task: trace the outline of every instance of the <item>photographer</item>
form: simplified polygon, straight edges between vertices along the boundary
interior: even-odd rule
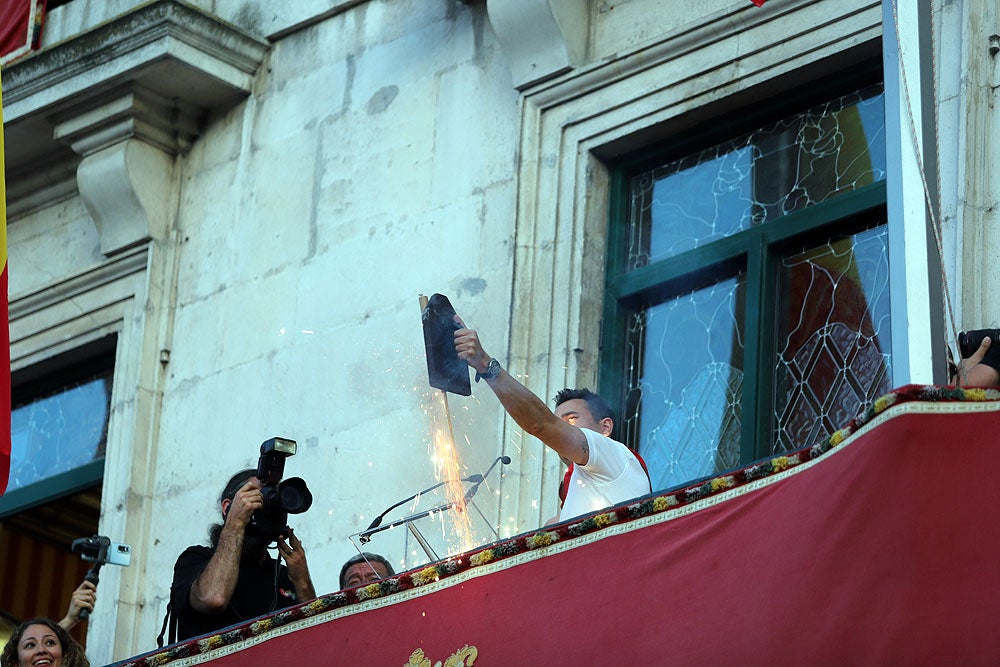
[[[282,535],[276,538],[279,555],[288,565],[281,565],[266,552],[271,536],[259,534],[251,524],[254,512],[264,507],[262,485],[254,469],[246,469],[233,476],[222,492],[220,500],[224,523],[213,526],[210,533],[211,547],[191,546],[182,553],[175,564],[171,595],[172,612],[178,623],[177,639],[181,640],[215,631],[316,597],[301,542],[289,528],[287,541]]]

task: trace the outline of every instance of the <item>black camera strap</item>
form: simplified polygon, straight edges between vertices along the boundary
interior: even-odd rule
[[[178,631],[178,619],[172,612],[172,603],[168,597],[168,601],[160,632],[156,639],[157,648],[163,648],[164,635],[167,635],[167,641],[168,645],[176,644]],[[275,560],[273,578],[273,595],[269,610],[264,613],[271,613],[276,610],[278,601],[279,578],[281,558],[280,553]],[[231,600],[231,606],[234,612],[239,618],[243,619],[238,610]]]
[[[169,598],[160,633],[156,638],[157,644],[157,648],[163,648],[163,640],[164,636],[167,632],[169,623],[169,629],[168,644],[173,644],[177,641],[178,622],[177,618],[172,613],[172,607]]]

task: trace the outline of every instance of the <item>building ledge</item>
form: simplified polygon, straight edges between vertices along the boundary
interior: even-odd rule
[[[210,120],[232,108],[250,93],[254,77],[269,48],[268,43],[252,37],[229,24],[177,0],[155,0],[70,39],[55,44],[2,70],[8,218],[67,194],[66,177],[83,156],[110,135],[125,133],[170,154],[183,153]],[[39,189],[39,181],[50,182],[51,194]],[[61,175],[58,187],[48,175]]]

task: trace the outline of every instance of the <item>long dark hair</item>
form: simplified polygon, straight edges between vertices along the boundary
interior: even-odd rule
[[[52,630],[56,635],[60,643],[62,651],[62,664],[66,667],[90,667],[90,663],[84,652],[83,648],[74,640],[64,628],[48,618],[33,618],[22,623],[17,627],[0,655],[0,667],[18,667],[18,645],[26,629],[33,625],[42,625]]]
[[[249,468],[240,471],[231,477],[222,491],[219,498],[220,505],[223,500],[233,501],[236,494],[247,482],[250,478],[255,476],[258,471],[254,468]],[[211,526],[209,532],[210,545],[213,550],[217,547],[223,527],[224,523],[218,523]]]

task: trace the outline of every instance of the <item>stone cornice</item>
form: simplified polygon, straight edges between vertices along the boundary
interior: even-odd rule
[[[72,149],[57,137],[54,125],[101,108],[120,96],[123,89],[142,90],[146,98],[166,102],[136,109],[135,115],[147,126],[162,127],[161,135],[175,131],[181,136],[170,152],[183,151],[190,141],[190,118],[227,111],[250,93],[255,73],[270,46],[222,21],[177,0],[154,0],[73,38],[57,43],[2,70],[7,178],[15,180],[54,161],[79,160]],[[181,119],[184,127],[171,128],[174,118]],[[145,112],[156,114],[156,119],[140,117]]]
[[[3,70],[4,110],[5,122],[10,122],[78,95],[90,95],[105,87],[115,87],[126,81],[140,81],[143,85],[169,97],[182,96],[192,103],[210,107],[220,96],[220,88],[228,88],[230,93],[248,94],[252,77],[269,47],[267,43],[252,37],[224,22],[176,0],[156,0],[71,39],[56,44]],[[215,89],[193,90],[176,82],[147,82],[147,69],[163,65],[164,61],[190,67],[203,77],[215,81]]]
[[[786,0],[778,6],[765,12],[759,10],[749,3],[719,11],[709,17],[701,18],[671,33],[658,36],[649,42],[637,45],[608,59],[595,61],[529,87],[522,91],[538,108],[545,109],[575,99],[588,92],[633,79],[641,73],[663,64],[688,58],[692,54],[701,53],[727,40],[739,40],[740,36],[754,31],[767,30],[771,24],[786,24],[796,19],[796,14],[815,4],[815,0]],[[874,20],[861,24],[856,34],[849,36],[859,42],[867,42],[881,35],[881,3],[877,0],[871,0],[852,12],[852,16],[868,16]],[[783,42],[831,28],[831,24],[840,24],[850,19],[831,11],[830,23],[822,25],[796,25],[796,29],[783,36]],[[746,60],[778,45],[767,45],[752,51],[734,51],[727,63],[713,63],[714,67]],[[831,42],[845,39],[841,31],[830,31],[836,38],[831,37]],[[696,73],[691,71],[686,77],[694,78]]]

